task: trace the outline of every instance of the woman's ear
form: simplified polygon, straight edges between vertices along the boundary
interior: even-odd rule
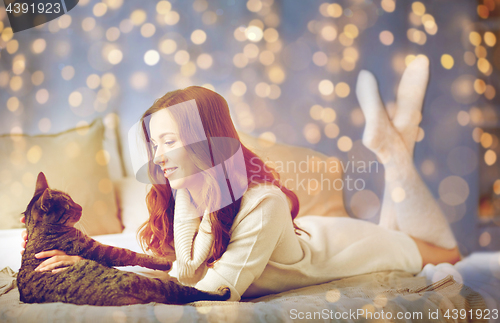
[[[51,202],[52,196],[49,188],[47,188],[43,193],[40,199],[40,209],[45,212],[48,212],[51,206]]]

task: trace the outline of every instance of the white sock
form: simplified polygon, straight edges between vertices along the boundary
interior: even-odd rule
[[[447,249],[452,249],[457,245],[448,223],[435,200],[416,170],[413,164],[412,158],[403,138],[391,123],[378,93],[376,78],[369,71],[361,71],[358,77],[356,93],[366,120],[365,129],[363,135],[363,144],[377,155],[384,165],[385,169],[385,185],[382,212],[390,212],[387,214],[381,213],[381,225],[386,225],[390,228],[396,228],[412,236]]]
[[[429,78],[429,59],[424,55],[418,55],[407,67],[404,72],[398,88],[397,97],[397,106],[392,121],[395,128],[400,134],[411,156],[413,157],[414,147],[417,137],[420,122],[422,118],[422,113],[421,113],[427,85]]]
[[[373,150],[375,142],[379,143],[383,140],[385,135],[377,129],[391,126],[386,118],[382,118],[385,113],[385,109],[380,97],[377,82],[374,76],[369,71],[362,70],[359,74],[356,87],[356,91],[357,97],[366,119],[365,128],[363,135],[363,144]],[[397,225],[396,214],[394,207],[394,203],[390,197],[390,191],[388,191],[388,185],[385,185],[381,210],[379,225],[394,230],[399,230]]]
[[[427,57],[423,55],[419,55],[416,59],[411,62],[405,70],[398,87],[396,108],[391,119],[393,125],[402,138],[406,148],[411,157],[413,157],[415,143],[418,135],[419,124],[422,118],[422,108],[429,76],[429,61]],[[396,213],[389,185],[385,185],[380,220],[379,225],[394,230],[400,230],[397,224]],[[378,95],[378,89],[377,92],[372,95]]]

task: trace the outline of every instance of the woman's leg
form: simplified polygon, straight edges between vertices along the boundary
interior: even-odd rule
[[[409,154],[413,158],[414,147],[416,142],[420,122],[422,118],[421,112],[429,77],[429,61],[426,56],[420,55],[408,65],[403,74],[402,78],[398,87],[397,96],[396,108],[391,118],[393,126],[400,135]],[[399,230],[397,223],[393,200],[388,186],[386,185],[384,191],[380,220],[379,225],[395,230]],[[371,92],[368,88],[364,92],[365,100],[373,100],[381,106],[383,106],[379,96],[376,81]]]
[[[390,214],[382,214],[381,226],[387,223],[390,228],[402,231],[413,237],[431,244],[439,248],[451,250],[456,249],[456,242],[447,221],[433,197],[413,165],[412,155],[405,143],[405,138],[411,137],[399,133],[392,124],[379,97],[376,81],[372,74],[366,71],[361,71],[359,77],[356,91],[366,120],[365,130],[363,136],[363,143],[378,156],[385,168],[385,191],[382,211],[390,210]]]
[[[454,264],[462,259],[458,247],[451,249],[447,249],[438,247],[432,244],[414,237],[410,236],[416,244],[422,257],[422,268],[427,264],[432,264],[447,263]]]

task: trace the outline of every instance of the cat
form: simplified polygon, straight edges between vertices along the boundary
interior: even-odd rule
[[[230,288],[223,286],[216,292],[206,292],[182,285],[172,280],[163,281],[157,278],[149,278],[130,272],[121,271],[110,266],[126,266],[137,265],[154,269],[168,271],[171,267],[171,262],[161,258],[138,253],[125,249],[104,245],[85,235],[73,226],[81,217],[82,207],[73,201],[69,195],[61,191],[50,189],[44,174],[40,173],[37,179],[35,193],[24,214],[28,237],[27,243],[22,258],[22,264],[17,277],[21,301],[27,303],[39,303],[60,302],[87,305],[116,306],[155,302],[171,304],[182,304],[203,300],[212,300],[223,301],[230,298]],[[64,270],[54,273],[47,271],[40,272],[33,270],[45,259],[37,259],[34,255],[42,251],[55,249],[63,251],[68,255],[78,255],[84,258]]]

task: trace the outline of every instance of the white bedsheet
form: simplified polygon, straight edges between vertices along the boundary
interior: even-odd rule
[[[21,265],[21,257],[22,259],[21,250],[22,250],[21,243],[22,242],[21,233],[24,229],[11,229],[9,230],[0,230],[0,269],[8,266],[15,271],[18,272]],[[94,239],[104,244],[109,245],[116,246],[129,249],[133,251],[143,253],[143,252],[136,238],[136,234],[131,232],[125,233],[93,236]],[[116,267],[123,270],[132,271],[140,273],[142,269],[139,267]]]
[[[436,265],[428,264],[423,269],[417,276],[426,277],[428,284],[433,283],[440,280],[449,275],[453,276],[454,280],[471,288],[482,296],[485,301],[488,308],[492,311],[495,309],[500,312],[500,252],[478,252],[470,255],[454,265],[448,263],[444,263]],[[495,321],[500,322],[500,318]],[[493,319],[489,322],[495,322]]]
[[[434,283],[444,278],[448,275],[452,275],[457,282],[465,285],[471,288],[480,294],[485,300],[487,305],[490,310],[500,310],[500,252],[483,252],[481,253],[473,253],[461,261],[454,265],[448,264],[430,265],[426,265],[423,269],[417,276],[421,277],[425,277],[429,284]],[[0,269],[8,266],[15,271],[19,270],[21,263],[21,235],[22,229],[12,229],[10,230],[0,230]],[[135,233],[126,233],[95,236],[93,238],[104,244],[122,247],[138,252],[142,252]],[[119,269],[136,272],[140,274],[145,273],[151,274],[150,270],[139,267],[118,267]]]

